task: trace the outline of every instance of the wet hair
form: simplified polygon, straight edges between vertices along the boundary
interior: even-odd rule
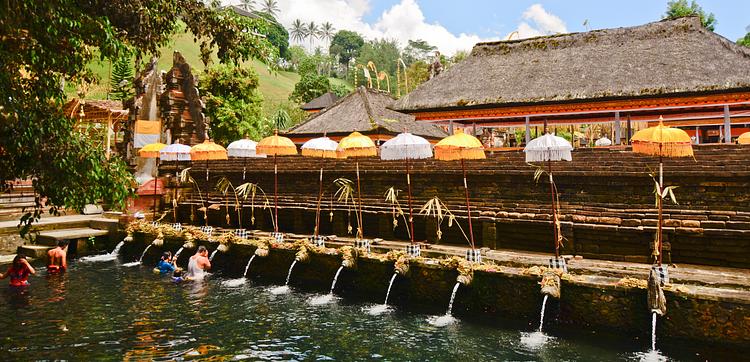
[[[178,277],[182,277],[182,269],[180,268],[176,268],[173,273],[173,277],[178,278]]]
[[[167,251],[165,251],[162,256],[162,259],[165,260],[170,259],[171,257],[171,252]]]
[[[14,267],[19,268],[17,267],[21,267],[21,262],[19,262],[23,259],[26,259],[26,255],[23,253],[18,253],[14,258],[12,263]]]
[[[63,248],[67,247],[70,241],[62,239],[64,240],[59,240],[57,244],[59,246],[57,247]]]
[[[207,252],[207,248],[206,247],[201,245],[201,246],[198,247],[197,251],[198,253]]]

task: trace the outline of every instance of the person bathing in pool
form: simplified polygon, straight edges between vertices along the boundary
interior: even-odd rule
[[[55,274],[64,272],[67,268],[67,256],[68,240],[59,240],[57,247],[48,251],[48,263],[47,270],[48,274]]]
[[[10,276],[10,287],[24,287],[29,285],[28,276],[36,273],[35,269],[28,262],[24,254],[20,253],[15,256],[11,265],[5,273],[0,273],[0,279],[4,279]]]
[[[171,252],[167,251],[163,253],[163,254],[154,271],[164,275],[175,271],[176,265],[175,267],[175,262],[172,258]]]

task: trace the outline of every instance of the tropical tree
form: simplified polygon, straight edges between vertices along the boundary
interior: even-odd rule
[[[254,10],[255,5],[255,1],[253,0],[241,0],[241,8],[249,12]]]
[[[745,29],[747,33],[746,34],[744,37],[737,40],[737,44],[748,47],[750,47],[750,26],[749,26]]]
[[[321,40],[327,41],[330,42],[335,34],[335,30],[333,26],[330,22],[326,22],[322,24],[320,31],[320,36]]]
[[[92,0],[87,1],[55,0],[51,1],[0,1],[0,87],[3,95],[0,100],[0,189],[6,190],[14,179],[32,179],[36,197],[35,207],[22,216],[21,234],[27,232],[31,222],[39,218],[45,209],[54,214],[62,208],[80,210],[87,204],[99,202],[118,209],[133,192],[133,178],[124,162],[117,157],[107,158],[103,149],[94,145],[93,141],[75,129],[76,121],[61,111],[66,100],[66,94],[61,84],[78,84],[92,80],[89,64],[95,56],[112,61],[126,55],[128,48],[134,53],[137,65],[144,56],[158,55],[161,48],[170,42],[175,32],[185,29],[195,34],[206,57],[216,53],[221,62],[230,62],[259,58],[272,64],[273,48],[262,38],[245,30],[247,26],[226,10],[217,10],[194,0],[137,1],[131,0]]]
[[[123,100],[127,99],[131,96],[133,89],[133,73],[130,56],[121,56],[114,61],[112,67],[112,73],[110,79],[110,83],[112,86],[112,98],[118,100]]]
[[[289,32],[291,39],[300,43],[306,38],[306,25],[299,19],[295,19],[292,24]]]
[[[306,25],[305,30],[305,38],[307,38],[310,42],[310,50],[312,50],[313,45],[313,41],[318,38],[319,38],[320,34],[320,30],[313,20]]]
[[[350,60],[355,57],[358,57],[360,51],[364,44],[364,40],[361,35],[355,32],[346,30],[340,30],[334,35],[329,48],[329,53],[330,55],[338,58],[338,63],[346,67],[347,74]]]
[[[265,29],[261,31],[261,32],[271,44],[277,48],[280,56],[285,59],[289,59],[288,49],[289,47],[289,34],[287,31],[271,14],[262,12],[257,14],[259,17],[267,20]]]
[[[665,19],[672,19],[687,16],[698,16],[703,26],[709,30],[714,31],[717,21],[713,13],[707,13],[699,6],[695,0],[692,0],[689,4],[687,0],[673,0],[668,2],[667,6],[667,10],[663,17]]]
[[[276,17],[280,9],[278,6],[278,2],[275,0],[263,0],[261,4],[261,11],[266,13],[274,17]]]
[[[404,54],[403,58],[406,64],[408,65],[416,61],[426,61],[430,56],[437,48],[431,45],[423,40],[409,40],[407,46],[404,50]]]

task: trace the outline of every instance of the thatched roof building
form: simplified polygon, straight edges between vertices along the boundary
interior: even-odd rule
[[[326,108],[336,102],[339,98],[337,95],[331,92],[327,92],[322,95],[313,99],[299,107],[306,112],[313,113],[318,112],[323,109]]]
[[[297,143],[301,143],[311,138],[320,137],[325,134],[333,139],[339,139],[354,131],[368,135],[375,140],[387,140],[399,133],[407,131],[431,140],[438,140],[448,135],[444,130],[431,124],[415,122],[414,116],[402,113],[389,109],[395,101],[389,94],[371,88],[359,87],[353,92],[318,113],[314,114],[306,121],[290,129],[286,134]]]
[[[705,117],[706,106],[711,106],[712,119],[722,124],[724,105],[732,105],[732,111],[745,112],[750,98],[750,49],[740,46],[704,28],[696,16],[644,24],[640,26],[547,36],[520,40],[479,43],[473,49],[470,56],[400,99],[393,109],[416,115],[417,120],[448,121],[506,126],[523,125],[530,116],[531,125],[546,121],[563,123],[612,122],[616,113],[626,113],[636,120],[652,120],[663,114],[668,121],[686,121],[692,119],[686,112],[689,107],[701,108]]]

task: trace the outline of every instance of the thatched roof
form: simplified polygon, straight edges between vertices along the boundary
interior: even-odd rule
[[[371,88],[360,87],[353,92],[291,129],[286,133],[291,135],[320,136],[324,134],[333,135],[345,135],[355,131],[365,134],[396,134],[407,131],[420,136],[434,139],[444,137],[448,134],[438,127],[431,124],[416,122],[414,116],[394,111],[386,107],[393,106],[394,100],[388,93],[375,90]]]
[[[750,49],[738,45],[702,27],[698,17],[687,17],[645,24],[640,26],[547,36],[520,40],[479,43],[474,47],[470,56],[400,99],[393,109],[411,111],[476,106],[487,106],[634,97],[713,91],[750,89]]]
[[[109,116],[113,121],[126,120],[128,116],[128,110],[124,109],[121,101],[109,100],[83,100],[75,98],[67,102],[63,107],[63,111],[66,116],[78,119],[80,116],[80,112],[82,105],[84,112],[84,121],[107,121]]]
[[[328,107],[339,99],[337,95],[331,92],[328,92],[302,105],[300,108],[304,110],[319,110]]]

